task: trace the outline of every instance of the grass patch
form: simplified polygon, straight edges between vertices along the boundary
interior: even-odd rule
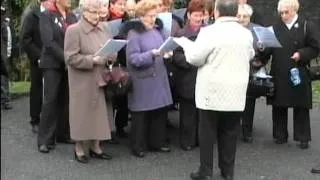
[[[30,82],[28,81],[20,81],[18,82],[10,82],[9,86],[10,90],[10,93],[13,94],[28,94],[29,92],[30,86]]]
[[[318,79],[317,81],[313,81],[312,84],[313,100],[314,104],[320,105],[320,82]]]

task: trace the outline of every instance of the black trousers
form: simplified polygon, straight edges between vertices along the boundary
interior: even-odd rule
[[[184,147],[189,146],[195,146],[198,142],[198,132],[199,122],[198,111],[196,107],[195,102],[194,100],[180,99],[180,126],[180,146]]]
[[[132,112],[131,142],[132,150],[137,151],[144,151],[148,148],[152,149],[156,149],[165,146],[166,141],[166,122],[168,115],[168,109],[166,108],[160,108],[162,109],[151,110],[153,111],[148,111]]]
[[[296,141],[300,141],[307,142],[311,140],[310,116],[310,113],[308,108],[301,108],[295,107],[297,108],[293,108],[293,128],[294,140]],[[287,139],[288,137],[288,108],[284,107],[281,107],[273,106],[272,110],[273,128],[273,138],[276,139]]]
[[[123,95],[119,96],[115,96],[112,98],[112,102],[114,110],[115,119],[115,123],[116,129],[122,129],[128,125],[128,102],[127,95]]]
[[[31,64],[30,67],[30,74],[31,80],[30,93],[29,95],[30,99],[29,104],[30,102],[30,112],[31,122],[30,120],[31,125],[38,125],[40,121],[40,115],[42,106],[43,92],[42,71],[38,66],[37,64]]]
[[[69,110],[68,112],[69,107],[68,84],[67,73],[65,70],[45,69],[43,72],[44,83],[43,86],[44,91],[42,110],[41,118],[39,126],[38,139],[38,145],[47,144],[54,144],[56,139],[61,140],[70,138],[69,117]]]
[[[213,147],[215,140],[217,140],[218,150],[218,163],[219,167],[224,173],[233,175],[234,169],[236,150],[236,146],[238,134],[240,126],[240,117],[242,112],[223,112],[217,111],[199,110],[200,120],[199,132],[200,148],[200,172],[206,175],[212,175],[213,165]]]
[[[255,106],[256,98],[252,97],[247,97],[246,100],[245,108],[243,113],[242,120],[242,129],[243,137],[252,137],[253,123],[255,108]]]

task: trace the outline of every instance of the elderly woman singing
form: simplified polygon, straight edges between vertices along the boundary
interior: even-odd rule
[[[90,142],[89,153],[91,157],[102,159],[111,159],[111,156],[103,152],[100,146],[100,141],[103,140],[110,139],[110,126],[107,118],[108,114],[104,92],[103,88],[100,88],[98,84],[98,80],[103,70],[104,70],[106,61],[114,61],[116,57],[102,57],[94,55],[108,39],[112,37],[110,33],[103,25],[99,23],[99,14],[101,6],[100,0],[85,0],[83,6],[83,11],[82,16],[79,22],[67,30],[65,40],[65,50],[64,48],[66,62],[68,66],[68,70],[70,91],[70,122],[71,138],[76,141],[75,150],[75,159],[79,162],[84,163],[88,163],[88,157],[85,155],[84,142]]]

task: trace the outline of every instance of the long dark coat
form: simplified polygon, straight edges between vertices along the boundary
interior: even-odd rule
[[[275,89],[275,94],[272,98],[268,99],[268,102],[275,106],[286,107],[291,107],[312,108],[312,93],[311,82],[307,68],[310,61],[318,55],[320,47],[319,46],[319,37],[320,39],[319,31],[315,25],[310,21],[306,21],[304,17],[299,16],[290,31],[285,24],[280,20],[273,26],[275,34],[283,47],[279,48],[270,49],[266,57],[272,56],[271,70],[270,74],[274,77]],[[298,67],[300,74],[301,84],[297,86],[293,86],[290,77],[290,69],[294,67]],[[300,52],[300,62],[296,63],[293,59],[289,58],[296,52]]]
[[[177,94],[179,99],[181,98],[189,100],[194,100],[195,98],[195,87],[197,72],[197,67],[196,67],[192,65],[187,62],[182,47],[178,47],[174,52],[173,58],[172,58],[174,66],[176,67],[176,70],[174,78],[175,85]],[[199,29],[195,31],[191,29],[189,25],[188,24],[176,35],[180,36],[184,36],[194,41],[199,33]]]
[[[39,22],[40,14],[40,3],[38,3],[34,5],[29,5],[27,10],[24,13],[24,17],[22,21],[21,36],[21,45],[23,49],[26,53],[32,64],[33,64],[37,65],[41,55],[42,43],[40,36]]]

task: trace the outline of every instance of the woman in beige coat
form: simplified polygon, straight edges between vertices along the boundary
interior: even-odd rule
[[[108,39],[112,37],[110,33],[103,25],[99,23],[100,0],[84,0],[82,17],[78,23],[68,28],[66,32],[64,49],[66,62],[68,66],[69,83],[70,91],[70,124],[71,138],[76,141],[75,150],[75,156],[76,160],[82,163],[87,163],[89,158],[85,155],[84,144],[88,141],[90,141],[89,152],[90,156],[101,159],[111,159],[111,156],[103,152],[100,146],[100,141],[103,140],[110,139],[110,126],[108,118],[108,113],[106,105],[105,97],[103,88],[98,86],[98,80],[103,70],[104,70],[106,61],[114,61],[116,57],[102,57],[94,55]]]

